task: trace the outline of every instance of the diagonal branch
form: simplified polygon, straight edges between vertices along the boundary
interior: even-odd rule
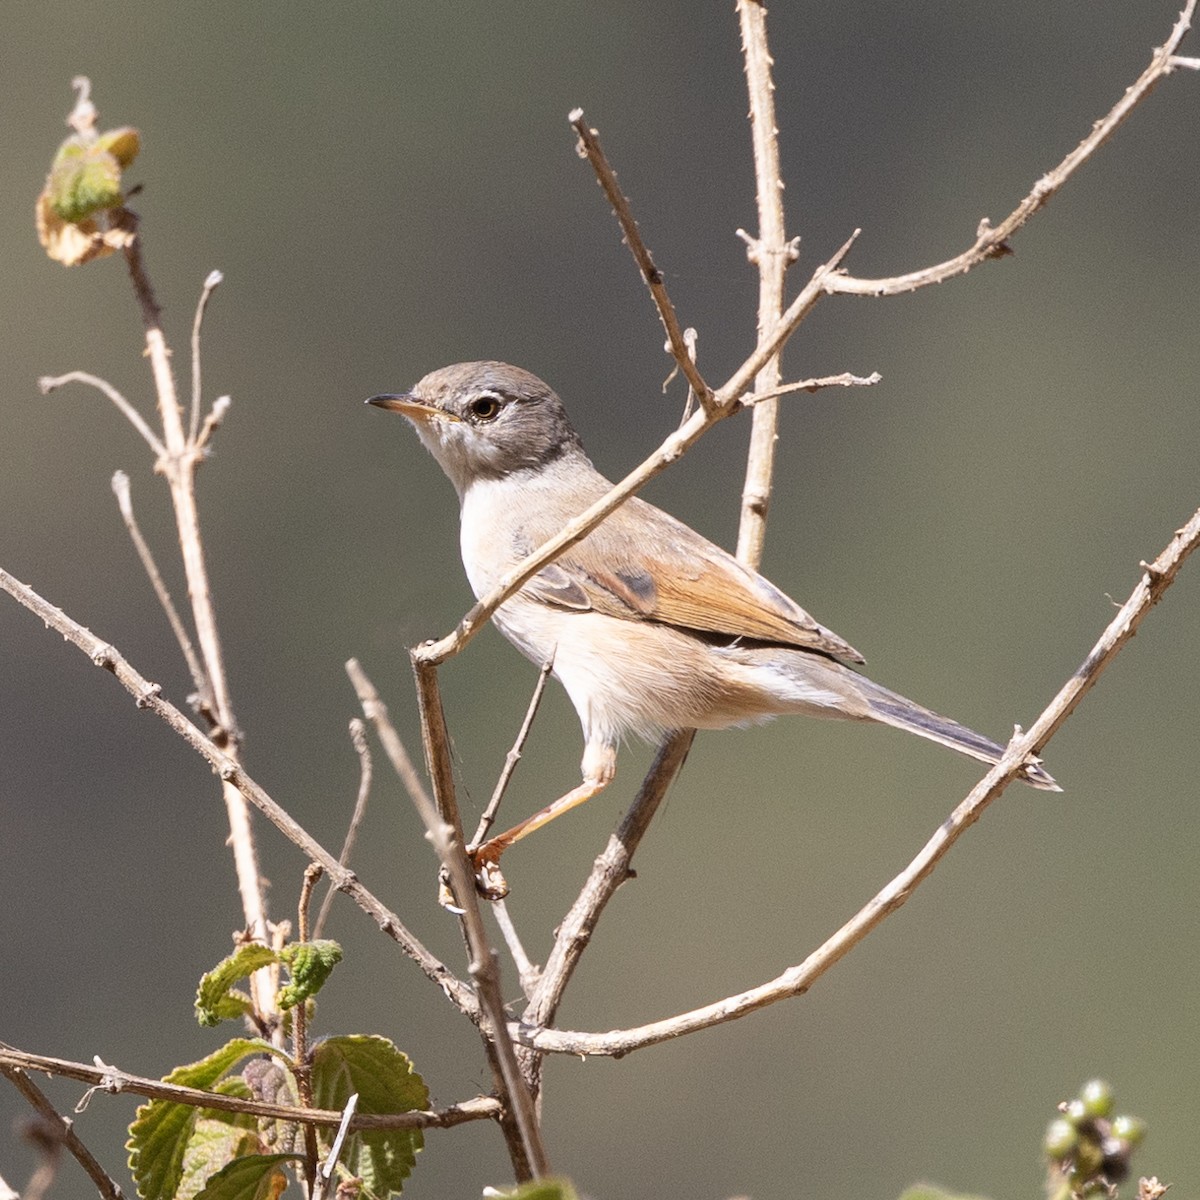
[[[126,471],[116,471],[112,479],[112,488],[117,500],[120,513],[145,571],[164,611],[192,677],[201,711],[211,714],[211,692],[202,666],[196,654],[190,637],[166,586],[150,548],[142,533],[133,511],[130,480]]]
[[[589,161],[621,227],[624,239],[650,291],[667,335],[669,350],[704,409],[710,412],[714,406],[713,393],[700,373],[689,350],[687,337],[681,328],[674,308],[666,289],[663,274],[655,264],[643,239],[629,203],[617,181],[616,175],[600,145],[597,132],[586,124],[582,108],[575,108],[567,118],[578,137],[579,155]]]
[[[473,1023],[481,1018],[473,988],[459,979],[426,948],[383,903],[367,889],[257,784],[231,755],[200,730],[180,710],[161,697],[159,685],[149,682],[115,649],[1,568],[0,587],[88,656],[94,664],[108,670],[134,698],[138,707],[152,711],[209,763],[224,783],[259,809],[309,859],[320,864],[338,889],[346,893],[376,922]]]
[[[900,294],[941,282],[968,271],[986,260],[1008,254],[1007,240],[1056,194],[1083,163],[1110,138],[1133,111],[1166,76],[1178,68],[1200,69],[1200,59],[1179,58],[1175,52],[1189,30],[1198,0],[1187,0],[1165,44],[1155,49],[1149,65],[1106,115],[1094,123],[1088,135],[1056,166],[1034,184],[1030,192],[998,226],[993,227],[985,220],[981,222],[974,244],[962,253],[941,263],[902,275],[878,279],[859,278],[839,273],[827,280],[826,291],[830,294],[850,294],[876,296]]]
[[[66,1147],[98,1189],[100,1196],[108,1200],[124,1200],[123,1192],[75,1132],[71,1121],[61,1115],[43,1092],[29,1077],[23,1068],[6,1060],[4,1050],[0,1047],[0,1071],[13,1085],[54,1131],[56,1138]]]
[[[1027,732],[1015,734],[1001,759],[943,822],[908,866],[882,888],[859,912],[807,958],[770,981],[686,1013],[632,1029],[597,1034],[514,1026],[514,1034],[524,1045],[543,1052],[621,1056],[638,1049],[729,1021],[804,992],[909,899],[966,830],[972,826],[1019,772],[1028,755],[1040,753],[1162,597],[1189,556],[1200,546],[1200,513],[1199,509],[1152,563],[1143,563],[1144,575],[1088,655]]]

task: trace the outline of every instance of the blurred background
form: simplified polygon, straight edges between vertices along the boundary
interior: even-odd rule
[[[598,128],[711,381],[721,381],[753,347],[757,283],[735,229],[756,227],[744,84],[733,4],[548,2],[116,5],[17,2],[7,7],[0,119],[3,379],[0,564],[107,639],[180,704],[189,683],[111,499],[111,473],[128,470],[141,523],[182,600],[166,494],[141,441],[100,394],[76,386],[43,399],[35,378],[76,368],[102,374],[149,414],[153,403],[138,313],[119,257],[70,271],[48,261],[34,239],[33,204],[72,105],[71,76],[90,75],[103,126],[137,125],[144,148],[129,176],[182,385],[193,309],[206,273],[224,271],[205,329],[204,387],[234,402],[198,488],[222,632],[250,772],[329,848],[340,846],[357,785],[345,658],[359,655],[415,753],[420,745],[406,647],[450,628],[467,606],[452,490],[402,421],[361,404],[452,361],[495,356],[528,367],[557,387],[600,468],[619,477],[658,444],[682,411],[650,300],[566,123],[576,104]],[[1100,1073],[1151,1129],[1135,1167],[1187,1190],[1199,1176],[1196,735],[1200,574],[1193,564],[1045,755],[1064,796],[1012,787],[905,908],[802,999],[619,1062],[554,1060],[547,1071],[546,1135],[553,1163],[593,1197],[893,1197],[917,1178],[1005,1200],[1040,1191],[1039,1141],[1057,1102]],[[1035,715],[1079,664],[1151,558],[1197,506],[1198,79],[1170,78],[1015,242],[1015,256],[908,298],[826,300],[787,349],[786,377],[880,371],[880,386],[786,400],[764,572],[867,655],[874,678],[1000,738]],[[0,1038],[24,1049],[158,1076],[220,1044],[192,1018],[193,988],[241,924],[218,789],[206,766],[101,672],[6,597],[0,600]],[[777,4],[770,14],[789,231],[804,238],[790,293],[858,226],[855,274],[906,272],[960,252],[982,218],[1001,219],[1141,73],[1178,12],[1168,0],[1002,0],[990,5]],[[568,992],[563,1027],[606,1030],[660,1018],[763,981],[803,958],[907,862],[981,773],[977,765],[896,732],[794,720],[701,738]],[[485,1091],[490,1081],[474,1032],[350,903],[339,898],[329,928],[348,956],[323,994],[317,1032],[382,1032],[410,1052],[442,1105]],[[490,630],[442,674],[467,823],[485,803],[537,674]],[[650,758],[628,747],[613,788],[506,858],[514,915],[538,960]],[[355,869],[457,971],[465,968],[454,922],[434,905],[434,863],[409,804],[381,764]],[[749,420],[728,421],[646,494],[724,545],[733,546]],[[466,1198],[509,1177],[499,1133],[479,1125],[430,1135],[407,1194]],[[576,783],[581,746],[575,714],[553,684],[506,806],[514,820]],[[134,1097],[95,1097],[78,1131],[120,1177]],[[259,823],[275,917],[292,916],[304,862],[272,829]],[[0,1086],[0,1175],[22,1187],[34,1159],[11,1129],[26,1107]],[[87,1195],[86,1180],[67,1164],[55,1195]],[[52,1083],[53,1099],[70,1110],[83,1086]]]

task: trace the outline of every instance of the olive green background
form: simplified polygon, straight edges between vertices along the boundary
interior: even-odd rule
[[[356,707],[341,664],[360,656],[414,750],[419,744],[406,646],[449,629],[470,601],[458,561],[453,492],[402,422],[361,403],[453,360],[497,356],[533,369],[560,390],[600,468],[621,475],[659,443],[681,410],[649,299],[565,120],[578,103],[601,132],[710,380],[721,380],[753,347],[757,283],[734,229],[756,226],[744,87],[733,4],[686,2],[49,4],[10,0],[0,55],[2,419],[0,563],[103,636],[181,703],[188,680],[111,500],[111,472],[128,470],[140,519],[182,597],[164,491],[143,445],[102,396],[78,387],[42,399],[35,378],[78,367],[107,377],[148,413],[152,403],[138,315],[118,258],[69,271],[45,259],[33,236],[32,205],[64,126],[73,74],[90,74],[104,125],[136,124],[145,147],[130,177],[182,384],[193,305],[209,269],[225,271],[205,329],[205,391],[234,401],[199,483],[202,513],[232,687],[253,775],[327,846],[339,847],[358,779],[345,725]],[[555,1061],[548,1069],[545,1132],[553,1163],[593,1197],[892,1197],[918,1177],[1005,1200],[1040,1191],[1039,1139],[1057,1101],[1100,1072],[1152,1131],[1135,1165],[1191,1191],[1200,1175],[1196,798],[1200,577],[1193,564],[1046,754],[1065,796],[1013,787],[897,916],[803,997],[725,1027],[618,1061]],[[786,351],[787,376],[880,370],[878,388],[787,399],[764,572],[867,655],[873,677],[998,737],[1034,716],[1082,660],[1139,572],[1197,506],[1198,78],[1171,77],[1015,242],[1016,255],[909,298],[826,300]],[[240,921],[215,780],[183,744],[25,610],[0,599],[0,1038],[26,1049],[159,1075],[219,1044],[191,1018],[193,989]],[[1036,0],[908,5],[845,0],[837,4],[777,3],[771,13],[789,230],[804,237],[791,291],[857,227],[856,274],[908,271],[959,252],[984,216],[998,221],[1122,94],[1176,18],[1174,2]],[[981,772],[972,763],[891,731],[797,721],[703,737],[599,931],[560,1015],[565,1028],[610,1029],[656,1019],[758,983],[803,958],[911,858]],[[490,1087],[475,1033],[350,903],[339,899],[330,928],[348,956],[323,995],[317,1032],[381,1032],[408,1050],[443,1105]],[[518,725],[535,671],[490,630],[443,674],[466,813],[479,811]],[[631,746],[611,791],[511,854],[512,910],[538,959],[650,756]],[[464,969],[454,922],[434,907],[434,864],[410,806],[381,764],[355,867],[439,954]],[[747,419],[723,426],[647,494],[726,546],[734,542]],[[482,1125],[430,1135],[407,1194],[469,1198],[509,1177],[498,1133]],[[574,712],[553,687],[508,802],[512,816],[531,811],[576,781],[580,743]],[[134,1099],[95,1096],[77,1124],[113,1172]],[[303,861],[264,824],[260,843],[276,917],[292,914]],[[22,1187],[33,1159],[10,1128],[25,1106],[0,1087],[0,1176]],[[54,1194],[86,1195],[86,1180],[68,1164]],[[83,1087],[53,1083],[53,1098],[70,1110]]]

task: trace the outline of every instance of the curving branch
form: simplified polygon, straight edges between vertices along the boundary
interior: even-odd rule
[[[804,992],[910,898],[959,838],[973,825],[1020,771],[1028,756],[1039,754],[1157,604],[1189,556],[1200,546],[1200,510],[1196,511],[1152,563],[1143,563],[1143,576],[1088,655],[1027,732],[1016,732],[1003,756],[940,826],[904,870],[883,887],[858,913],[809,956],[774,979],[689,1012],[631,1029],[592,1033],[532,1028],[527,1024],[514,1025],[513,1032],[523,1045],[544,1052],[620,1057],[636,1050],[733,1020]]]

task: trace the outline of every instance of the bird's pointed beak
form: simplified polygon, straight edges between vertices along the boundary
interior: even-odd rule
[[[426,423],[433,423],[440,420],[455,422],[458,418],[442,409],[423,402],[410,393],[383,394],[370,397],[365,403],[393,412],[397,412],[413,420]]]

